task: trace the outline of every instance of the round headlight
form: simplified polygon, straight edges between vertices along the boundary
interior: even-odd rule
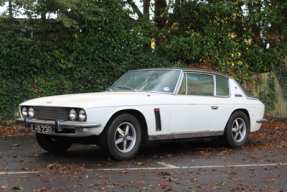
[[[87,116],[86,117],[86,113],[84,109],[80,109],[82,110],[79,110],[79,114],[78,117],[80,121],[85,121]]]
[[[34,117],[34,113],[35,115],[33,107],[30,107],[28,110],[28,116],[30,117]]]
[[[69,118],[71,121],[75,121],[77,117],[77,115],[76,110],[72,109],[69,111]]]
[[[22,115],[23,117],[27,117],[28,114],[27,109],[28,108],[24,107],[22,109]]]

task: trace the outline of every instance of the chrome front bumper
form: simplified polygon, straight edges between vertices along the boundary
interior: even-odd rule
[[[266,119],[260,119],[255,122],[260,123],[265,123],[269,121]]]
[[[63,128],[84,128],[94,128],[102,126],[100,125],[102,124],[98,123],[93,124],[84,122],[71,121],[55,120],[56,121],[50,120],[41,120],[29,118],[19,118],[15,120],[19,123],[20,123],[24,124],[25,128],[30,128],[31,126],[31,124],[42,125],[48,125],[55,126],[56,130],[59,132],[61,132]]]

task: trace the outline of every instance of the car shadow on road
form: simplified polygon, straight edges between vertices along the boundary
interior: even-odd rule
[[[186,157],[196,158],[204,153],[208,153],[215,154],[223,151],[227,149],[223,145],[219,140],[213,139],[215,140],[186,141],[176,142],[154,142],[146,144],[143,144],[134,158],[128,161],[120,161],[114,160],[105,155],[103,151],[98,147],[94,145],[81,145],[75,144],[67,151],[63,153],[57,154],[48,153],[43,150],[39,157],[36,161],[38,163],[44,163],[48,164],[52,162],[57,163],[64,165],[83,166],[88,169],[98,169],[116,167],[125,167],[129,166],[135,162],[154,162],[177,158]]]

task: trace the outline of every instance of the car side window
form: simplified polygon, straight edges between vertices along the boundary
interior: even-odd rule
[[[180,95],[194,95],[209,96],[213,96],[214,94],[214,88],[213,79],[213,75],[202,74],[190,73],[185,73],[183,78],[182,81],[181,86],[178,93]]]
[[[229,88],[228,79],[220,76],[216,76],[216,96],[229,96]]]

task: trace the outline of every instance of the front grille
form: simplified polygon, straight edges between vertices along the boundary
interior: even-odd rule
[[[68,120],[68,108],[60,107],[43,107],[35,106],[34,109],[35,113],[34,118],[38,119],[49,120]]]

